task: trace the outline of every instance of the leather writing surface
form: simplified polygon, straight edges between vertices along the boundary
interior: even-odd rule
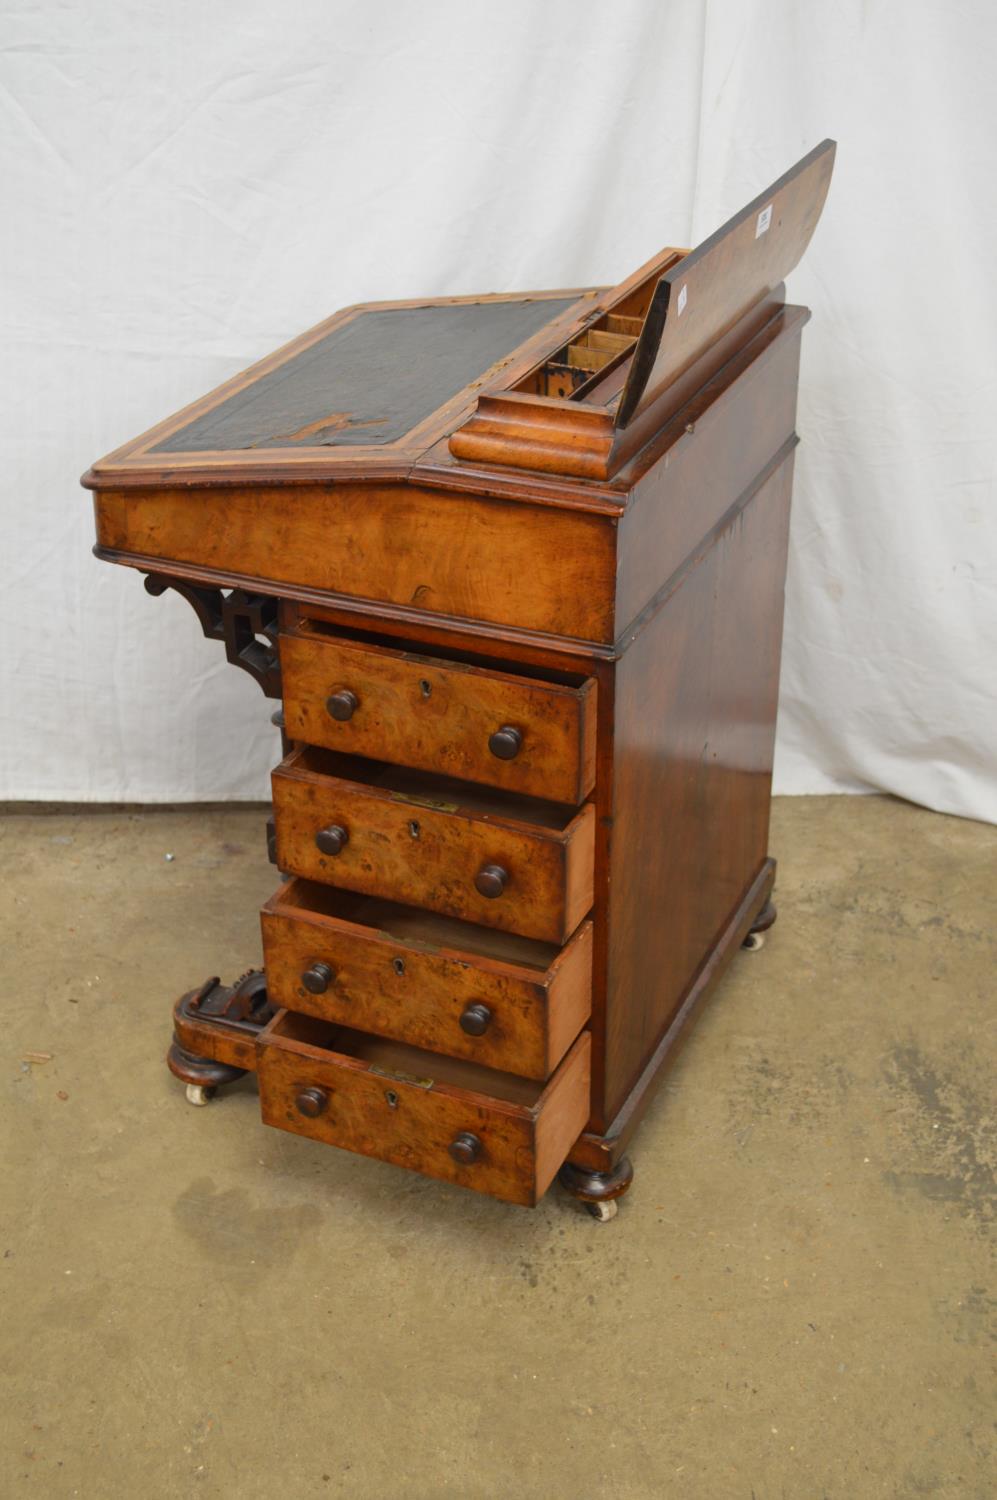
[[[563,299],[515,300],[364,311],[155,445],[154,452],[184,452],[394,443],[577,300],[574,295]]]

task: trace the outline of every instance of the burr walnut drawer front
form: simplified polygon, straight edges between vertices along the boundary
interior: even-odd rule
[[[591,678],[560,684],[336,638],[307,623],[280,640],[286,732],[292,739],[346,753],[353,753],[565,803],[579,804],[591,790],[595,777],[596,682]]]
[[[592,907],[595,808],[590,803],[576,809],[307,747],[293,750],[272,775],[277,864],[285,872],[555,944],[564,943]]]
[[[548,1078],[591,1014],[592,924],[586,920],[564,948],[302,880],[292,880],[267,903],[261,914],[268,995],[274,1005],[533,1079]]]
[[[588,1120],[590,1084],[590,1033],[583,1031],[547,1085],[532,1082],[282,1010],[258,1039],[258,1075],[262,1116],[267,1124],[468,1187],[511,1202],[532,1205],[540,1199]]]

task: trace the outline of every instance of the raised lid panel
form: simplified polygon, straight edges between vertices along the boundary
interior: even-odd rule
[[[268,994],[275,1005],[533,1079],[547,1079],[589,1016],[591,1000],[592,924],[586,921],[564,949],[423,911],[301,880],[291,880],[266,904],[261,914]],[[468,1032],[461,1023],[466,1010],[475,1006],[484,1030]]]
[[[617,427],[625,427],[674,379],[756,303],[765,299],[799,262],[814,232],[828,191],[836,147],[827,139],[662,276],[655,290],[637,345],[616,414]]]

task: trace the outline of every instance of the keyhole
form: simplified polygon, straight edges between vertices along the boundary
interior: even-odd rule
[[[393,1109],[397,1107],[399,1100],[398,1094],[394,1091],[390,1089],[385,1091],[385,1097],[389,1107]]]
[[[423,698],[427,699],[431,696],[432,688],[431,683],[425,679],[421,679],[419,685],[421,694]]]
[[[419,839],[421,832],[421,828],[419,822],[415,820],[411,820],[408,824],[410,835],[413,839]]]
[[[396,975],[401,976],[405,974],[405,964],[403,959],[396,957],[392,962],[393,969]]]

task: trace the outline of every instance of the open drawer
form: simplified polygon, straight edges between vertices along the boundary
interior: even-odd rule
[[[595,778],[597,684],[591,677],[556,683],[343,638],[310,621],[282,636],[280,647],[286,733],[293,740],[575,805],[587,797]]]
[[[590,1033],[583,1031],[550,1081],[543,1085],[281,1010],[258,1039],[258,1077],[263,1121],[269,1125],[461,1185],[512,1203],[536,1205],[588,1121],[590,1089]]]
[[[263,908],[261,918],[268,995],[275,1005],[529,1078],[547,1079],[590,1016],[593,924],[586,920],[563,948],[351,892],[294,879],[280,889]]]
[[[590,802],[577,809],[312,747],[298,747],[285,758],[272,775],[278,868],[284,872],[547,942],[563,944],[587,914],[593,903],[595,808]]]

